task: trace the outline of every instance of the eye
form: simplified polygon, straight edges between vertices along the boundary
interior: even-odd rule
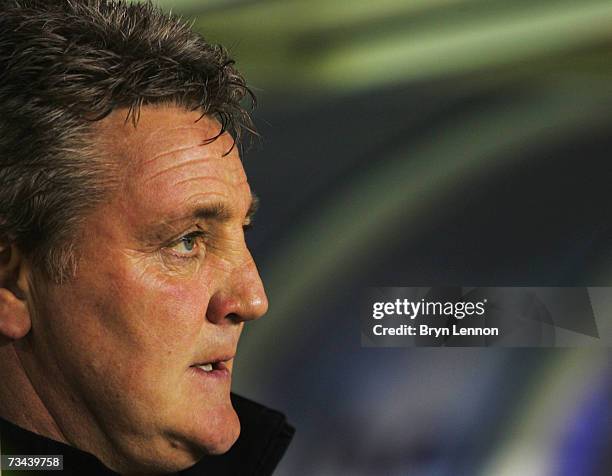
[[[198,255],[202,251],[203,245],[201,242],[202,232],[193,232],[179,238],[179,239],[167,248],[175,255],[182,258],[186,257],[189,258]]]

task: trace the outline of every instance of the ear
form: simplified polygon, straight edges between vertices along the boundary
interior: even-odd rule
[[[15,245],[6,245],[0,244],[0,343],[22,339],[31,329],[31,321],[26,299],[28,291],[27,266],[22,254]]]

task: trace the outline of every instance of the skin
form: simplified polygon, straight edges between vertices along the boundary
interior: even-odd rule
[[[193,366],[221,359],[230,374],[243,322],[261,317],[267,311],[268,301],[254,262],[245,244],[243,227],[248,224],[252,196],[238,152],[231,139],[226,133],[207,145],[202,143],[219,133],[218,122],[174,106],[144,106],[136,129],[125,121],[126,110],[117,110],[98,124],[96,148],[118,164],[119,188],[87,217],[75,241],[79,260],[76,277],[65,284],[50,283],[33,272],[15,247],[0,249],[0,279],[4,283],[0,293],[1,377],[6,376],[17,382],[12,391],[1,389],[2,416],[29,429],[91,452],[110,468],[123,474],[159,474],[189,467],[205,454],[225,453],[239,436],[240,424],[230,402],[230,377],[211,377]]]

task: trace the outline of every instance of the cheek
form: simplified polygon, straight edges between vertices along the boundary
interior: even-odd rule
[[[160,346],[166,347],[170,353],[174,348],[186,350],[183,346],[198,339],[205,319],[209,296],[208,287],[189,279],[179,278],[175,279],[167,279],[149,286],[144,286],[136,290],[137,295],[132,301],[134,309],[129,312],[140,314],[143,318],[141,322],[145,327],[149,335],[157,340]]]
[[[147,408],[157,408],[162,414],[164,406],[172,407],[171,401],[180,398],[180,392],[176,391],[183,383],[186,371],[201,345],[208,298],[208,287],[202,285],[203,279],[179,277],[161,279],[123,269],[104,272],[101,268],[95,280],[83,279],[78,286],[66,287],[48,300],[47,316],[58,317],[45,329],[47,341],[55,344],[46,347],[56,365],[71,384],[75,393],[83,393],[103,411],[120,411],[131,414],[134,401],[139,401]],[[45,361],[45,353],[39,357]]]
[[[99,267],[96,274],[82,275],[77,285],[63,287],[47,301],[48,306],[47,315],[61,317],[52,321],[47,330],[49,342],[65,342],[61,353],[68,353],[68,357],[81,354],[80,362],[89,363],[90,371],[101,374],[110,366],[130,372],[162,372],[181,365],[192,357],[204,324],[209,295],[206,277],[186,276],[162,277],[158,274],[143,272],[136,266],[117,267],[104,270]]]
[[[207,277],[195,274],[175,275],[162,272],[156,272],[150,268],[141,270],[135,265],[119,276],[115,276],[113,280],[121,297],[109,304],[113,309],[109,314],[114,315],[119,332],[128,332],[132,339],[132,345],[139,349],[142,355],[153,354],[167,356],[174,353],[183,354],[191,352],[199,337],[204,323],[210,294]]]

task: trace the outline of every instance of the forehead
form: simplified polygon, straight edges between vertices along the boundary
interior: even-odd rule
[[[188,111],[179,107],[170,105],[142,106],[137,124],[133,125],[132,121],[126,119],[128,113],[127,109],[118,109],[98,123],[96,130],[96,145],[117,160],[132,173],[137,173],[163,166],[165,162],[182,152],[186,155],[205,155],[210,159],[228,158],[227,163],[239,161],[238,147],[233,147],[233,140],[229,134],[224,134],[218,137],[220,125],[216,120],[195,111]]]
[[[233,147],[233,138],[227,133],[215,138],[219,134],[220,126],[216,120],[175,106],[143,106],[136,127],[130,121],[126,121],[127,110],[119,110],[102,120],[97,129],[96,140],[97,148],[111,157],[118,166],[122,187],[122,200],[130,199],[133,206],[138,203],[142,212],[174,212],[177,206],[186,206],[199,201],[221,201],[238,214],[249,207],[251,194],[238,152],[238,147]]]

